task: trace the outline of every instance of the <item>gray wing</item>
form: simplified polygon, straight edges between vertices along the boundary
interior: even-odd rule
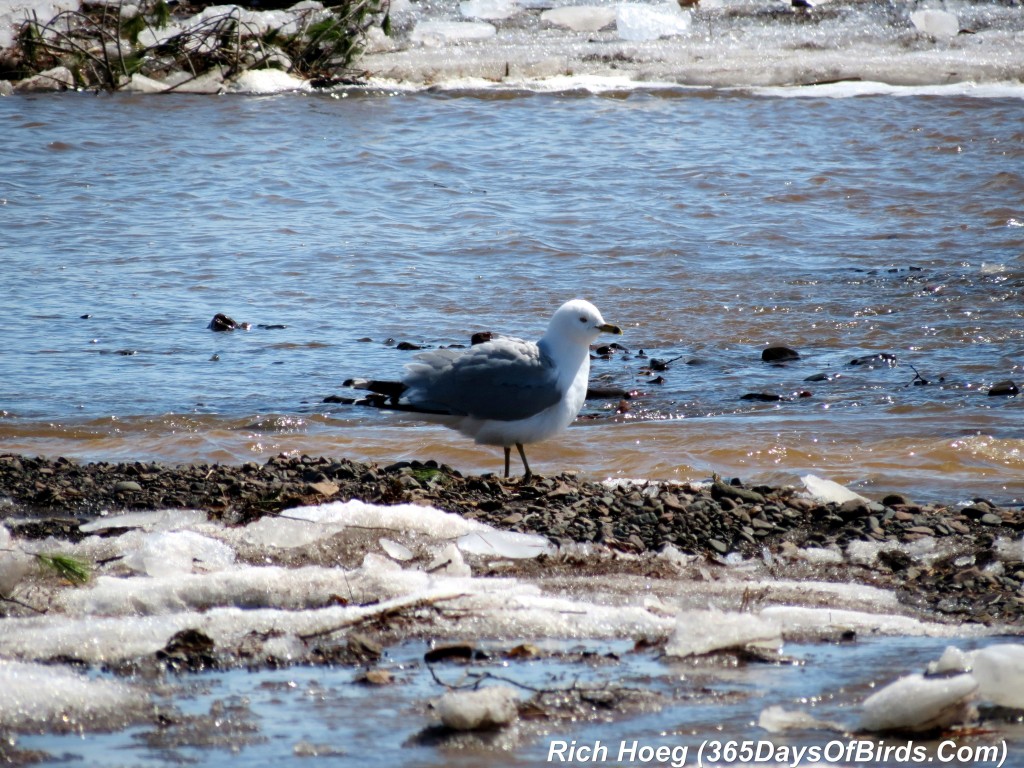
[[[501,337],[465,350],[438,350],[417,355],[417,361],[408,365],[404,382],[408,387],[403,398],[418,408],[484,419],[507,421],[527,418],[557,403],[562,397],[557,381],[558,377],[553,361],[537,344],[508,337]]]

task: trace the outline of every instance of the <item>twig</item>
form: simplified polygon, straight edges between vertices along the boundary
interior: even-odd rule
[[[371,621],[388,618],[410,610],[417,610],[421,608],[435,608],[437,603],[460,599],[468,596],[466,593],[451,595],[444,595],[432,598],[420,598],[409,603],[389,607],[373,613],[351,619],[335,626],[299,636],[300,640],[307,641],[335,633],[339,631]]]

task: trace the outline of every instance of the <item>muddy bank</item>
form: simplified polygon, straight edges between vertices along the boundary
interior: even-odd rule
[[[737,481],[718,480],[705,486],[656,484],[610,486],[567,475],[537,477],[529,484],[488,475],[464,477],[450,467],[416,462],[381,466],[325,457],[278,456],[262,464],[251,462],[241,465],[80,464],[67,460],[0,455],[0,514],[15,537],[82,539],[79,525],[102,514],[151,509],[198,509],[228,524],[242,524],[298,506],[353,498],[379,504],[422,503],[506,530],[540,534],[558,545],[587,544],[613,557],[582,559],[579,567],[607,570],[646,568],[644,559],[614,557],[659,552],[669,547],[719,563],[742,555],[783,569],[786,576],[858,582],[895,590],[905,604],[935,620],[992,624],[1012,623],[1024,620],[1024,509],[998,507],[978,498],[968,507],[917,503],[898,494],[876,501],[818,502],[794,488],[745,487]],[[566,566],[564,559],[546,565],[543,557],[520,567],[536,574]],[[942,555],[923,560],[907,552],[936,548]],[[813,554],[795,559],[791,555],[800,549]],[[877,552],[877,557],[858,556],[863,551]]]

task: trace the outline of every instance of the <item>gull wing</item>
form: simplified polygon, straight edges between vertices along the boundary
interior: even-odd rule
[[[553,360],[538,344],[509,337],[500,337],[464,350],[437,350],[417,355],[416,362],[409,364],[404,381],[408,388],[403,397],[415,407],[430,411],[490,420],[510,421],[528,418],[559,402],[563,395],[558,386],[558,375]]]

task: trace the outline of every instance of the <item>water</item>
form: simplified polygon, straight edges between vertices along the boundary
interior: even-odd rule
[[[1020,398],[986,397],[988,387],[1002,379],[1024,379],[1024,207],[1024,100],[1007,96],[927,95],[792,98],[794,91],[658,89],[583,93],[486,90],[236,98],[95,96],[17,97],[0,100],[0,233],[4,351],[0,361],[0,444],[3,450],[93,460],[240,461],[292,450],[367,459],[438,458],[468,472],[496,470],[501,457],[445,430],[388,414],[320,402],[351,375],[399,376],[412,354],[390,347],[389,339],[425,345],[464,343],[473,331],[493,329],[535,339],[562,300],[585,295],[623,329],[628,354],[594,362],[594,380],[638,391],[626,415],[612,402],[593,402],[567,437],[532,448],[538,472],[577,469],[592,477],[702,478],[714,471],[756,482],[793,482],[810,470],[874,494],[901,490],[922,501],[985,497],[1008,504],[1024,499],[1024,436]],[[799,349],[803,360],[781,368],[762,364],[760,350],[779,342]],[[206,326],[217,311],[254,324],[248,332],[212,333]],[[851,359],[881,352],[897,355],[898,367],[850,367]],[[657,359],[679,358],[655,385],[640,350]],[[792,397],[776,404],[740,400],[749,391]],[[820,372],[833,381],[805,382]]]
[[[546,659],[508,662],[499,658],[471,665],[435,664],[432,671],[423,664],[424,643],[407,643],[391,649],[381,666],[393,672],[396,684],[379,688],[359,683],[360,669],[299,667],[255,673],[242,670],[167,678],[163,693],[167,724],[162,728],[140,727],[116,733],[18,738],[19,749],[43,749],[67,761],[115,765],[154,766],[181,764],[218,766],[229,757],[233,765],[251,767],[301,763],[316,755],[338,765],[394,766],[538,766],[548,764],[552,744],[605,745],[609,756],[603,760],[569,760],[568,764],[668,765],[670,760],[642,760],[642,748],[675,748],[678,765],[696,765],[702,743],[747,743],[760,751],[760,758],[747,764],[793,765],[791,758],[769,759],[783,748],[845,749],[853,742],[871,746],[871,765],[905,765],[907,760],[881,759],[880,747],[918,746],[938,764],[959,748],[1007,745],[1006,767],[1024,765],[1019,722],[968,738],[892,736],[879,739],[823,730],[799,730],[773,736],[756,725],[763,709],[776,706],[855,729],[860,700],[915,665],[923,668],[951,644],[968,650],[991,642],[888,638],[862,641],[852,645],[787,645],[789,663],[778,665],[673,662],[652,652],[634,652],[629,643],[564,644]],[[644,702],[625,715],[597,710],[572,720],[557,718],[554,696],[541,700],[551,719],[525,720],[506,733],[438,737],[430,702],[444,693],[444,684],[460,687],[489,674],[488,684],[511,684],[525,701],[538,689],[553,691],[582,687],[640,693]],[[712,746],[705,746],[705,764],[739,765],[735,758],[713,760]],[[865,760],[831,759],[822,764],[864,764]],[[626,759],[616,760],[624,743]]]

